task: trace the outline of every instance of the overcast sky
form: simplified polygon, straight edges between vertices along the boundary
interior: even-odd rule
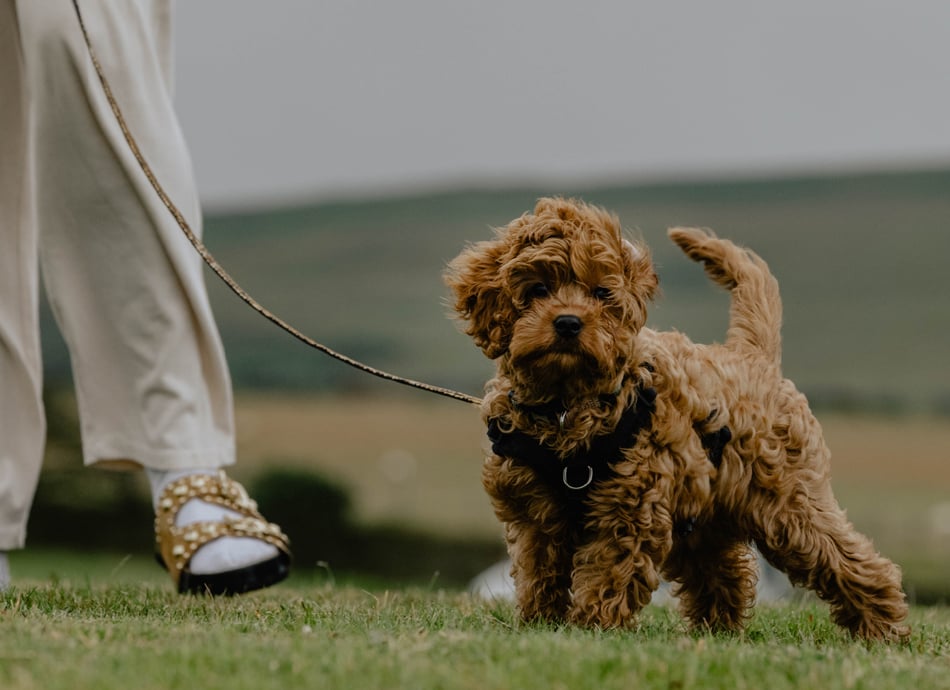
[[[177,6],[177,103],[206,204],[217,206],[376,193],[437,185],[524,180],[664,179],[718,174],[950,164],[950,3],[945,0],[718,0],[714,1],[560,0],[181,0]]]

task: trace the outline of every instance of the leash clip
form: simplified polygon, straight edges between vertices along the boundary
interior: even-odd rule
[[[578,485],[571,485],[568,475],[570,467],[565,467],[562,474],[562,482],[568,489],[575,490],[581,490],[587,488],[592,483],[594,476],[594,471],[591,465],[587,465],[587,476],[586,481]]]

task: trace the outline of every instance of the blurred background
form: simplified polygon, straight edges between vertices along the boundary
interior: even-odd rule
[[[938,0],[769,3],[729,0],[713,3],[652,3],[615,0],[483,0],[478,3],[408,0],[402,2],[198,0],[177,5],[177,102],[205,206],[205,240],[220,262],[263,304],[319,341],[379,368],[478,395],[492,368],[449,318],[440,273],[466,242],[481,240],[548,194],[578,196],[616,211],[628,230],[651,244],[664,291],[651,314],[651,326],[682,330],[701,342],[724,338],[728,301],[664,236],[671,224],[701,224],[757,250],[779,278],[785,303],[785,371],[812,400],[833,452],[834,489],[854,522],[904,568],[909,594],[920,603],[950,599],[950,139],[950,5]],[[209,286],[236,384],[240,478],[293,537],[301,571],[458,586],[502,554],[500,532],[479,484],[483,432],[476,409],[369,378],[310,350],[255,315],[209,275]],[[150,511],[141,477],[81,471],[68,356],[48,316],[44,324],[51,443],[30,529],[35,560],[23,564],[42,576],[51,549],[102,548],[147,555],[152,544]]]

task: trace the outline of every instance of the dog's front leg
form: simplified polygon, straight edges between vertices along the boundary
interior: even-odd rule
[[[533,470],[498,456],[491,456],[486,460],[482,474],[483,485],[491,498],[496,515],[505,526],[507,546],[512,562],[512,574],[516,588],[516,599],[522,618],[527,621],[542,620],[559,621],[564,619],[570,600],[570,572],[571,562],[568,526],[548,486],[540,481]]]
[[[671,479],[648,471],[606,482],[592,491],[584,541],[575,554],[572,584],[573,597],[568,620],[579,625],[606,628],[626,627],[634,623],[638,614],[650,601],[660,582],[659,568],[672,548],[672,522],[669,502]]]

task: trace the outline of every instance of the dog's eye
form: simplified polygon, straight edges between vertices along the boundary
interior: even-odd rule
[[[601,286],[593,288],[592,293],[595,298],[602,301],[606,301],[610,299],[612,295],[611,289]]]
[[[530,286],[526,294],[526,298],[530,300],[531,299],[543,298],[549,295],[549,291],[546,285],[543,283],[538,282]]]

